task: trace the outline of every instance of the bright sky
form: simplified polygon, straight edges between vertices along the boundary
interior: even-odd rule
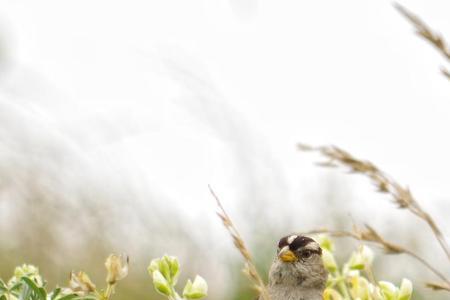
[[[449,82],[438,71],[444,60],[433,48],[415,36],[411,27],[393,8],[390,1],[265,1],[251,0],[153,1],[43,0],[39,1],[3,0],[0,9],[0,22],[8,60],[3,76],[1,102],[4,128],[11,128],[10,137],[14,140],[22,130],[35,137],[29,147],[62,150],[74,166],[83,161],[81,169],[103,177],[98,183],[108,187],[121,180],[133,180],[136,193],[144,198],[147,189],[166,195],[193,217],[213,208],[206,186],[211,183],[226,200],[263,196],[269,199],[297,201],[320,190],[324,174],[311,165],[316,157],[297,153],[294,146],[298,142],[338,145],[360,157],[374,161],[400,181],[409,185],[429,210],[447,212],[450,206],[442,203],[449,198],[450,143],[449,138],[450,119]],[[450,40],[450,2],[443,0],[417,1],[401,1]],[[364,182],[349,180],[358,198],[372,197],[371,187]],[[450,226],[444,212],[440,221]],[[368,200],[368,207],[379,206]]]

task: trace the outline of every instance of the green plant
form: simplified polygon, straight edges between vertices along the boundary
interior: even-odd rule
[[[107,274],[106,281],[107,285],[105,289],[98,290],[87,274],[81,271],[77,273],[71,272],[69,285],[71,291],[83,299],[109,300],[114,292],[118,281],[124,278],[128,275],[128,256],[112,254],[106,259],[105,266],[107,270]]]
[[[321,235],[316,238],[321,245],[323,252],[323,261],[325,266],[329,272],[327,287],[324,292],[324,300],[410,300],[412,293],[412,284],[410,280],[406,279],[402,280],[400,287],[395,286],[393,283],[385,281],[376,281],[372,269],[372,265],[374,258],[374,253],[367,245],[360,245],[357,250],[353,252],[347,262],[341,267],[338,265],[334,257],[334,243],[326,236]]]
[[[105,263],[107,271],[107,287],[103,290],[97,290],[95,285],[86,273],[81,271],[76,273],[72,271],[70,275],[69,287],[57,287],[51,291],[46,291],[46,282],[39,273],[39,269],[33,265],[25,264],[15,268],[14,274],[7,283],[0,279],[0,300],[94,300],[109,300],[114,292],[114,289],[118,281],[124,278],[128,273],[128,258],[120,255],[111,254],[107,259]]]
[[[349,259],[340,267],[336,261],[334,254],[334,243],[325,235],[317,235],[316,240],[321,244],[323,262],[329,274],[326,288],[323,295],[323,300],[410,300],[413,288],[411,280],[403,279],[399,288],[389,281],[380,281],[376,282],[375,277],[372,271],[372,265],[374,258],[374,253],[367,245],[360,245],[357,250],[353,252]],[[235,228],[231,219],[224,209],[218,197],[210,187],[210,192],[215,199],[218,205],[220,210],[218,214],[233,239],[236,248],[240,251],[246,262],[244,272],[255,284],[254,286],[264,299],[270,300],[270,296],[268,293],[264,295],[261,291],[266,291],[265,287],[258,281],[261,277],[255,269],[256,277],[248,273],[248,262],[252,263],[250,255],[242,239]],[[386,246],[396,247],[394,245],[386,242]]]
[[[48,292],[45,288],[46,282],[39,273],[38,268],[32,265],[24,264],[15,268],[14,275],[9,279],[7,283],[0,279],[0,300],[60,300],[83,299],[89,299],[85,297],[80,297],[70,289],[57,287],[52,291]]]
[[[188,280],[183,290],[182,297],[177,293],[175,287],[177,283],[180,271],[179,263],[177,257],[165,255],[161,258],[153,259],[148,267],[148,271],[152,278],[154,287],[157,292],[165,296],[170,300],[193,299],[199,299],[204,298],[207,294],[207,283],[201,276],[197,275],[194,280],[195,281]]]

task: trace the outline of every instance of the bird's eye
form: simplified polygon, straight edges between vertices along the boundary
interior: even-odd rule
[[[311,257],[311,256],[313,252],[309,250],[306,250],[301,252],[301,257],[306,259],[307,258]]]

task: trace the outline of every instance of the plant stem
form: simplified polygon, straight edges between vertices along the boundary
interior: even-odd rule
[[[340,270],[336,270],[334,275],[338,278],[337,285],[341,293],[344,297],[345,300],[351,300],[350,294],[349,294],[347,286],[345,282],[345,279],[339,271]]]
[[[172,284],[169,284],[170,286],[171,295],[167,298],[169,298],[169,300],[181,300],[183,299],[179,296],[174,287]]]
[[[112,294],[114,289],[114,285],[108,283],[106,290],[103,297],[105,300],[109,300]]]

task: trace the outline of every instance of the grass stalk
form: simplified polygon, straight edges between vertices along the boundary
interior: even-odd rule
[[[270,300],[270,296],[264,283],[264,282],[258,272],[251,255],[243,239],[224,208],[220,200],[211,187],[212,186],[208,186],[211,194],[216,201],[219,210],[217,214],[221,220],[226,229],[232,238],[233,242],[235,246],[239,251],[243,257],[245,262],[244,272],[249,279],[253,282],[255,289],[259,292],[261,300]]]

